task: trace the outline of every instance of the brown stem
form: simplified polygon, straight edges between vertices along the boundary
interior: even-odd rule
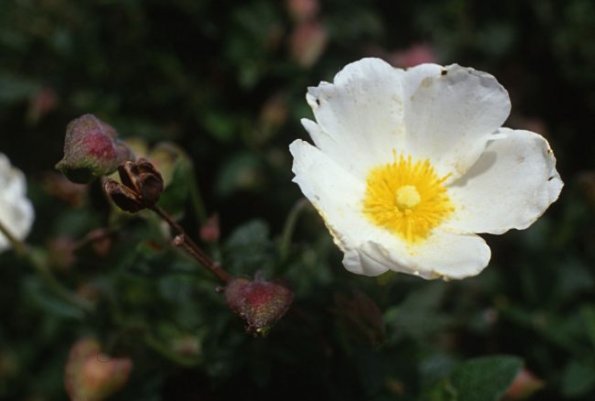
[[[207,256],[204,253],[195,243],[184,234],[181,234],[174,237],[173,244],[182,248],[192,256],[218,278],[222,283],[226,284],[231,280],[231,275],[221,268],[218,264],[214,262]]]
[[[224,270],[221,266],[216,263],[188,236],[183,228],[176,222],[172,219],[170,215],[158,206],[154,206],[152,210],[159,215],[162,219],[168,223],[173,230],[179,234],[174,237],[173,244],[182,248],[218,278],[223,284],[227,284],[231,280],[232,276]]]
[[[167,222],[170,227],[175,230],[178,234],[185,234],[185,230],[176,222],[174,221],[168,213],[158,206],[156,205],[152,207],[152,210],[158,214],[163,220]]]

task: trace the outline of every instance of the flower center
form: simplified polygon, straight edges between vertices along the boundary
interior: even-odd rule
[[[411,244],[417,243],[426,239],[434,228],[439,225],[454,211],[454,207],[448,195],[444,182],[449,176],[439,177],[428,160],[413,161],[411,156],[406,157],[402,155],[393,162],[375,167],[369,173],[366,180],[366,190],[363,201],[363,214],[376,225],[388,230]]]
[[[404,185],[397,189],[396,194],[396,204],[400,210],[405,212],[413,208],[420,203],[421,199],[420,195],[415,186],[411,185]]]

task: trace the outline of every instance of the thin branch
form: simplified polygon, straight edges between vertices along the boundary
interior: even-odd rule
[[[290,211],[284,225],[281,240],[279,247],[280,259],[283,261],[285,261],[289,255],[289,251],[293,234],[294,232],[297,221],[301,213],[309,204],[309,203],[306,199],[302,198],[296,202]]]
[[[230,280],[233,277],[223,269],[220,265],[216,263],[190,238],[182,227],[166,212],[158,206],[155,206],[151,209],[160,216],[163,220],[167,222],[170,226],[177,234],[173,240],[173,244],[183,249],[193,257],[204,267],[217,277],[223,284],[227,284]]]

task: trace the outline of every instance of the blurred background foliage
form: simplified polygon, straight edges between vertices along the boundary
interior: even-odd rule
[[[498,400],[519,371],[530,372],[534,400],[592,400],[595,395],[595,138],[592,125],[595,106],[595,4],[592,0],[475,2],[466,0],[393,1],[285,0],[208,1],[204,0],[1,0],[0,5],[0,148],[26,174],[37,217],[28,241],[56,278],[93,306],[91,313],[58,296],[49,280],[12,252],[0,254],[0,400],[65,400],[64,369],[70,347],[85,335],[100,339],[106,353],[133,359],[129,383],[110,400],[322,399],[327,400]],[[291,160],[287,147],[294,138],[307,138],[298,120],[312,115],[304,100],[305,88],[330,79],[343,65],[364,56],[379,56],[402,68],[422,62],[457,63],[490,72],[510,91],[514,110],[506,126],[533,130],[547,137],[558,157],[558,168],[566,184],[560,200],[529,230],[487,238],[495,257],[481,276],[458,282],[429,282],[400,275],[386,275],[376,279],[352,275],[341,268],[340,256],[317,214],[300,204],[293,238],[286,220],[302,195],[291,181]],[[64,128],[71,119],[90,111],[117,128],[122,137],[148,149],[166,141],[177,144],[171,182],[162,202],[234,274],[250,276],[261,270],[267,277],[283,279],[295,290],[295,305],[265,338],[251,337],[226,307],[215,282],[190,259],[170,246],[159,221],[150,216],[132,217],[112,211],[97,185],[73,187],[51,170],[62,155]],[[220,224],[211,234],[200,231],[208,217],[217,212]],[[521,399],[522,391],[509,388],[508,399]]]

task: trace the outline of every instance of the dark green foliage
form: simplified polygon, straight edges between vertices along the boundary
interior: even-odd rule
[[[132,357],[134,366],[128,385],[111,400],[373,400],[498,401],[522,365],[546,383],[530,400],[593,400],[595,391],[595,182],[583,173],[594,168],[595,64],[595,6],[592,0],[471,2],[462,0],[398,1],[321,1],[317,19],[326,30],[327,40],[320,56],[309,64],[302,62],[290,44],[298,24],[284,1],[126,0],[0,0],[0,151],[26,173],[36,212],[35,226],[27,241],[35,251],[36,265],[9,251],[0,254],[0,400],[64,400],[63,371],[71,345],[83,336],[95,335],[111,355]],[[559,201],[529,230],[487,238],[494,255],[489,267],[478,277],[456,282],[430,282],[395,274],[372,278],[352,275],[341,268],[341,257],[318,215],[309,206],[302,210],[290,243],[282,244],[286,217],[301,195],[292,178],[288,143],[307,136],[298,119],[312,115],[304,99],[306,87],[331,78],[346,63],[372,54],[395,60],[395,53],[421,43],[432,45],[438,63],[468,65],[494,74],[510,93],[514,109],[506,126],[535,130],[547,136],[558,158],[558,168],[566,184]],[[294,305],[264,339],[246,334],[243,322],[229,311],[213,277],[174,245],[160,221],[149,212],[133,215],[113,210],[96,182],[82,195],[59,188],[62,183],[48,174],[61,156],[66,123],[84,113],[93,113],[117,129],[122,139],[139,138],[149,151],[163,142],[173,142],[182,149],[172,168],[172,179],[159,201],[200,244],[200,228],[209,214],[220,214],[221,241],[201,245],[234,275],[280,280],[294,291]],[[76,247],[75,260],[60,264],[52,241],[60,237]],[[78,306],[43,274],[44,269],[86,301]],[[89,237],[90,231],[106,228],[105,242]]]

